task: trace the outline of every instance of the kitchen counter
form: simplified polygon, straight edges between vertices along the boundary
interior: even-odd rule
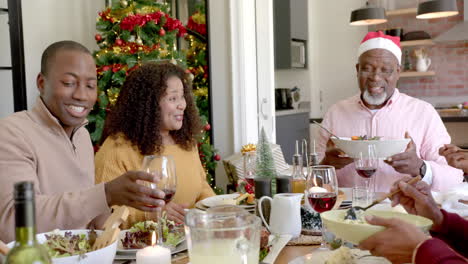
[[[292,115],[295,114],[306,113],[310,112],[310,109],[308,108],[304,108],[300,109],[295,109],[281,110],[277,110],[276,109],[275,114],[277,117],[280,116]]]

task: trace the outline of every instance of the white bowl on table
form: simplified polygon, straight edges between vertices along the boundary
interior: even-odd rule
[[[113,263],[116,253],[118,239],[115,242],[108,246],[97,250],[85,253],[85,257],[78,255],[68,256],[70,257],[53,258],[52,261],[53,264],[92,264],[96,263],[109,264]],[[73,235],[80,234],[85,234],[87,235],[90,230],[82,229],[80,230],[63,230],[44,233],[38,234],[36,236],[37,241],[41,244],[45,243],[46,239],[45,235],[58,233],[62,235],[66,232],[72,232]],[[14,241],[6,245],[11,248],[14,246]],[[95,230],[98,236],[104,231]]]
[[[343,239],[357,245],[363,240],[378,232],[383,231],[385,228],[381,226],[373,225],[366,223],[348,223],[344,221],[344,218],[347,210],[332,210],[321,213],[321,218],[327,230],[336,235],[336,237]],[[409,214],[392,211],[370,210],[366,210],[363,215],[373,215],[386,218],[397,218],[411,224],[415,225],[425,232],[429,230],[433,223],[432,220],[420,216]]]
[[[368,145],[375,145],[377,158],[386,159],[391,156],[405,151],[407,146],[410,141],[410,138],[398,139],[391,139],[369,140],[353,140],[350,138],[340,137],[340,139],[334,138],[330,138],[336,146],[343,151],[352,158],[359,158],[361,153],[368,153]]]

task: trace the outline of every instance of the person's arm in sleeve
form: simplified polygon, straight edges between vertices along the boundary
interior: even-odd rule
[[[467,259],[455,251],[445,243],[441,240],[436,238],[432,238],[425,241],[418,246],[415,251],[413,257],[412,263],[419,264],[464,264],[468,263]]]
[[[19,129],[3,124],[0,128],[0,169],[1,173],[0,180],[0,224],[0,239],[4,241],[10,241],[14,239],[14,210],[13,187],[16,182],[25,181],[32,181],[35,187],[36,223],[38,233],[52,230],[57,228],[64,229],[72,229],[85,226],[96,216],[109,210],[103,184],[97,185],[87,189],[79,190],[72,192],[61,193],[54,195],[45,195],[41,193],[40,186],[46,184],[55,184],[51,183],[38,182],[36,170],[38,161],[31,147],[33,143],[28,141]]]
[[[432,182],[428,182],[431,186],[432,189],[437,191],[446,190],[459,184],[463,181],[463,171],[450,166],[443,156],[439,155],[439,148],[450,143],[451,139],[440,117],[437,113],[434,108],[428,108],[431,112],[431,116],[424,139],[421,144],[420,154],[425,163],[430,166]]]
[[[467,244],[468,236],[468,220],[463,219],[462,217],[457,214],[453,213],[446,212],[445,210],[441,210],[443,217],[443,222],[439,230],[430,232],[432,236],[441,240],[447,243],[447,244],[458,252],[462,253],[466,257],[468,257],[468,242]]]

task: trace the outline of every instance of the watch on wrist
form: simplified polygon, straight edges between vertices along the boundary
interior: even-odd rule
[[[427,167],[426,168],[426,164],[423,160],[423,163],[420,168],[419,171],[419,173],[422,179],[425,175],[426,171]]]

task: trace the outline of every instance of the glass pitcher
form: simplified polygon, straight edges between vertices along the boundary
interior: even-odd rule
[[[228,264],[258,264],[259,260],[260,233],[261,227],[260,218],[254,215],[249,213],[243,209],[235,206],[219,206],[208,209],[206,212],[192,209],[186,214],[185,221],[185,229],[190,261],[191,264],[219,263]]]

